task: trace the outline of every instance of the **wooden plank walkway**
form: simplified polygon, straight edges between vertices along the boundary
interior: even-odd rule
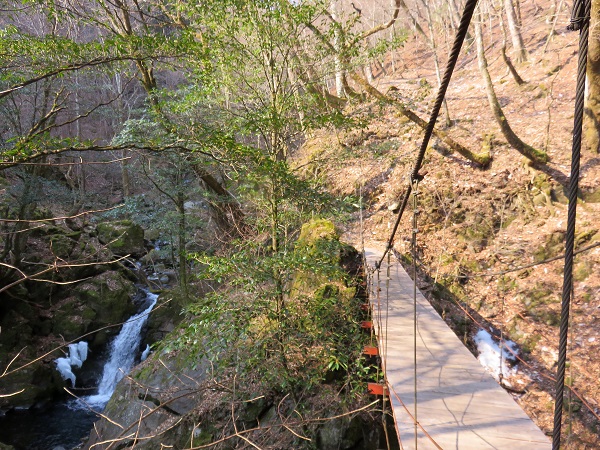
[[[378,338],[383,369],[387,376],[390,399],[402,448],[426,450],[441,448],[445,450],[518,449],[534,450],[551,448],[550,441],[525,413],[510,395],[485,370],[431,306],[421,293],[417,291],[417,419],[422,428],[417,428],[417,440],[415,444],[414,405],[414,333],[413,282],[393,256],[387,281],[387,262],[383,262],[379,277],[379,305],[376,293],[377,283],[375,278],[370,296],[373,312],[373,321]],[[381,257],[381,251],[365,249],[368,265],[374,267]]]

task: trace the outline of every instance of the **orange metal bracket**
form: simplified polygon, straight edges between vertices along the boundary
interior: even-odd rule
[[[387,386],[377,383],[368,382],[367,385],[368,389],[368,393],[374,395],[388,396],[389,394]]]
[[[371,329],[373,326],[372,321],[364,321],[361,323],[361,327],[365,329]]]
[[[365,346],[363,352],[365,354],[371,356],[376,356],[379,354],[378,349],[377,347],[373,346]]]

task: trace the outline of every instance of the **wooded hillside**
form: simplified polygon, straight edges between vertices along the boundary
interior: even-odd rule
[[[161,294],[164,306],[153,314],[150,335],[156,354],[131,377],[140,383],[158,383],[161,356],[170,370],[196,377],[196,363],[215,375],[202,389],[217,389],[212,411],[193,403],[173,440],[192,447],[220,441],[223,446],[235,441],[238,449],[250,445],[243,437],[224,444],[217,426],[190,440],[194,420],[211,415],[224,405],[245,405],[218,418],[232,436],[280,402],[286,414],[306,413],[307,421],[286,432],[257,434],[258,443],[269,448],[322,444],[324,430],[309,412],[323,412],[319,395],[341,405],[336,414],[359,410],[370,402],[361,387],[373,373],[360,354],[363,336],[349,336],[362,316],[352,295],[361,293],[356,256],[338,237],[358,248],[365,242],[386,247],[463,12],[465,0],[0,0],[0,409],[29,408],[59,396],[66,382],[55,373],[54,361],[66,345],[85,336],[99,354],[116,331],[110,329],[134,311],[133,283],[142,283]],[[475,352],[472,336],[480,327],[518,343],[523,361],[510,392],[545,432],[551,432],[579,33],[568,31],[572,2],[546,0],[480,0],[424,160],[418,248],[411,249],[409,209],[392,244],[396,257],[410,263],[416,257],[421,271],[419,283],[431,302],[465,342]],[[600,3],[593,1],[563,440],[565,448],[594,448],[600,425],[600,281],[593,270],[598,265],[600,49],[596,26]],[[254,393],[267,399],[247,422],[238,421]]]

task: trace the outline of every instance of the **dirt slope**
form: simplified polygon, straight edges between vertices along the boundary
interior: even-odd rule
[[[472,349],[472,333],[483,327],[518,343],[522,360],[516,380],[511,381],[516,399],[546,433],[551,433],[562,284],[562,260],[544,263],[520,270],[512,270],[563,254],[567,212],[564,187],[569,175],[578,33],[566,32],[567,12],[563,10],[556,33],[544,52],[551,25],[531,1],[522,1],[523,27],[530,60],[516,67],[527,83],[519,87],[508,73],[499,53],[499,32],[485,36],[490,70],[500,102],[513,129],[526,143],[547,151],[552,160],[543,171],[534,169],[519,153],[508,147],[490,111],[473,45],[464,50],[447,97],[453,126],[447,129],[451,137],[474,151],[480,151],[487,134],[491,136],[493,162],[483,170],[456,154],[451,154],[434,139],[423,166],[428,172],[420,187],[418,252],[421,288]],[[363,230],[361,235],[359,210],[346,226],[346,239],[360,246],[362,242],[384,248],[396,216],[390,211],[401,195],[422,137],[422,130],[389,108],[372,103],[369,108],[356,108],[355,115],[369,123],[365,129],[338,134],[323,132],[311,138],[299,156],[302,161],[314,160],[308,173],[322,180],[333,192],[362,201]],[[594,247],[577,255],[574,273],[575,280],[567,380],[577,394],[567,394],[563,442],[571,449],[599,448],[600,410],[600,278],[595,271],[600,265],[600,247]],[[382,92],[396,86],[394,94],[425,119],[435,94],[436,81],[432,53],[422,41],[413,39],[400,49],[394,60],[395,73],[388,59],[385,74],[379,73],[375,83]],[[578,206],[577,249],[600,243],[600,196],[592,194],[600,188],[599,155],[586,149],[583,156],[581,184],[584,195]],[[393,247],[400,257],[409,255],[412,207],[405,214]]]

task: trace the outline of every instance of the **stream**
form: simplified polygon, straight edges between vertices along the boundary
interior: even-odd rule
[[[98,417],[97,413],[103,410],[115,389],[117,384],[131,369],[140,358],[140,347],[142,339],[142,331],[149,315],[157,301],[158,295],[147,292],[142,311],[129,318],[124,324],[121,330],[111,343],[108,358],[103,368],[96,394],[76,399],[58,402],[47,409],[36,411],[12,411],[0,418],[0,441],[14,446],[16,450],[67,450],[77,448],[83,438],[87,437]]]

